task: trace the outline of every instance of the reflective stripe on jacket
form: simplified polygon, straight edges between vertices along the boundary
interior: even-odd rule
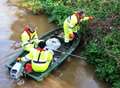
[[[21,36],[21,41],[24,42],[29,42],[31,40],[38,39],[37,33],[36,32],[32,33],[27,34],[29,33],[25,31],[24,31]]]
[[[64,22],[63,29],[64,27],[64,36],[65,42],[68,42],[72,39],[69,38],[69,34],[71,34],[76,30],[73,30],[74,26],[76,25],[78,20],[77,19],[76,15],[74,13],[73,15],[68,17]]]
[[[43,71],[47,70],[48,67],[53,58],[53,52],[49,50],[41,51],[40,53],[40,50],[34,49],[32,49],[28,55],[25,57],[30,58],[32,65],[32,67],[33,71],[38,72],[45,72]]]
[[[82,17],[84,18],[80,19],[77,18],[75,14],[73,14],[73,15],[68,17],[64,22],[63,29],[64,27],[64,36],[65,42],[69,42],[71,39],[69,37],[70,34],[73,34],[73,32],[78,32],[76,31],[80,30],[74,27],[79,23],[77,22],[80,20],[80,22],[84,21],[89,19],[89,17]]]
[[[24,50],[29,51],[30,51],[31,48],[34,48],[35,44],[38,44],[39,41],[36,31],[33,33],[29,33],[25,31],[21,34],[21,42],[22,40],[21,46],[22,46]]]

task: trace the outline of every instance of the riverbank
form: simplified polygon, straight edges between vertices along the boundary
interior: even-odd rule
[[[88,0],[90,1],[80,0],[82,1],[75,6],[78,6],[78,9],[82,9],[87,13],[85,14],[94,16],[94,21],[89,25],[88,29],[91,29],[84,32],[83,40],[84,48],[83,52],[86,57],[88,58],[87,61],[89,63],[93,64],[96,68],[96,72],[99,79],[103,79],[109,83],[114,88],[119,88],[120,84],[119,77],[119,52],[120,50],[118,45],[120,44],[119,42],[120,37],[118,28],[119,29],[120,29],[119,22],[120,19],[119,14],[120,10],[119,5],[119,1],[117,0],[113,1],[113,0],[108,1],[104,0],[100,1],[94,0],[95,1]],[[35,12],[40,9],[41,10],[43,8],[44,12],[49,16],[49,19],[52,23],[52,21],[56,23],[60,26],[62,26],[64,19],[72,13],[72,11],[76,10],[76,9],[71,7],[71,2],[66,2],[64,6],[64,4],[62,1],[58,3],[53,3],[54,1],[48,2],[48,0],[45,3],[43,0],[42,7],[40,2],[38,6],[32,4],[30,5],[34,7],[30,7],[32,11],[33,8],[33,12]],[[15,3],[21,0],[11,0],[11,2]],[[106,49],[113,52],[108,52],[104,51]],[[114,32],[113,34],[113,29],[117,30],[117,32]],[[116,56],[114,57],[108,56],[107,52],[109,55]],[[75,77],[79,77],[81,75],[83,74],[80,74]],[[113,35],[118,35],[115,37],[113,37]],[[25,7],[28,4],[24,4]],[[72,77],[70,76],[72,75],[68,76],[66,77]],[[112,41],[112,40],[116,40],[117,41]],[[40,1],[42,0],[38,0],[36,1]],[[118,61],[116,59],[117,57]],[[28,0],[30,1],[32,0]],[[38,23],[37,21],[36,23]],[[103,40],[104,38],[104,42]],[[69,68],[68,70],[70,70]],[[62,71],[64,71],[63,69]],[[65,71],[64,73],[66,73]],[[109,47],[111,48],[108,48]],[[87,75],[87,72],[86,73]],[[67,81],[67,78],[66,79]],[[70,81],[71,83],[71,80]]]
[[[22,2],[22,0],[8,0],[7,4],[8,3],[11,3],[11,5],[20,6],[20,5]]]
[[[84,48],[83,53],[87,58],[87,62],[93,64],[96,68],[96,72],[99,79],[103,79],[110,84],[112,88],[119,88],[120,84],[120,80],[118,79],[120,78],[119,61],[120,47],[120,37],[119,33],[120,25],[119,27],[120,21],[119,22],[120,18],[119,16],[120,14],[120,4],[119,0],[114,0],[116,1],[111,0],[107,1],[108,0],[100,0],[102,1],[94,0],[95,1],[89,0],[90,1],[83,0],[77,1],[73,3],[72,0],[68,1],[63,1],[57,2],[53,0],[49,1],[45,1],[37,0],[35,3],[34,1],[32,5],[31,3],[31,7],[34,13],[36,13],[40,11],[40,10],[44,10],[45,14],[47,14],[49,17],[49,21],[57,23],[61,28],[66,17],[67,17],[74,12],[73,11],[80,9],[84,11],[88,15],[90,15],[94,16],[94,20],[89,26],[85,27],[83,39],[84,43],[83,44]],[[27,2],[30,3],[30,1]],[[112,36],[115,35],[117,36]]]

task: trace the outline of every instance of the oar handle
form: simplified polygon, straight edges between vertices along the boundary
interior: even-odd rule
[[[65,54],[78,58],[82,58],[80,59],[86,60],[86,58],[84,57],[73,54],[64,52],[59,50],[55,50],[53,51],[59,52],[63,54]]]

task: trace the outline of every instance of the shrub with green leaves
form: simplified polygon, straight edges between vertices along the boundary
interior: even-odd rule
[[[36,13],[40,11],[42,11],[46,13],[50,18],[50,20],[55,22],[59,25],[62,26],[62,24],[66,16],[71,15],[72,12],[77,10],[81,10],[85,11],[86,15],[91,15],[95,17],[95,19],[107,19],[105,18],[113,14],[115,14],[120,15],[120,1],[118,0],[108,0],[110,1],[106,0],[24,0],[25,2],[23,3],[25,7],[30,7],[34,13]],[[118,20],[114,20],[117,22],[118,22]]]
[[[120,31],[116,29],[115,29],[110,32],[112,33],[107,33],[107,35],[103,35],[105,34],[99,31],[99,35],[98,33],[97,35],[98,32],[94,32],[96,33],[97,37],[93,36],[93,40],[89,42],[85,49],[84,54],[87,58],[87,62],[92,64],[96,66],[96,70],[97,76],[101,79],[107,80],[105,81],[109,83],[112,85],[112,88],[119,88],[120,81],[118,81],[120,77],[120,71],[119,67],[120,69],[119,63],[120,65]],[[99,29],[95,31],[101,30]],[[100,36],[102,35],[103,37]]]
[[[118,0],[23,0],[25,1],[23,4],[24,7],[29,7],[34,13],[38,13],[40,11],[48,15],[50,22],[54,22],[61,27],[62,27],[64,21],[67,16],[71,15],[74,11],[78,10],[82,10],[85,11],[86,15],[89,16],[94,16],[95,19],[93,20],[98,21],[105,21],[109,19],[113,19],[110,26],[112,26],[112,28],[119,28],[120,20],[120,1]],[[85,49],[83,52],[83,56],[84,54],[87,58],[87,62],[88,62],[96,66],[96,72],[98,77],[105,80],[112,85],[112,88],[119,88],[120,86],[120,45],[120,31],[116,29],[106,33],[101,29],[95,29],[97,30],[92,30],[89,36],[91,39],[91,41],[87,41],[86,47],[85,45]],[[87,36],[88,31],[86,31],[83,29],[86,29],[86,25],[83,24],[81,24],[83,30],[80,31],[82,31],[85,36]],[[84,39],[86,40],[88,38]]]
[[[50,19],[50,20],[54,21],[59,25],[63,25],[64,20],[72,13],[73,9],[65,6],[62,4],[55,6],[54,10],[51,12],[51,16],[52,15]]]

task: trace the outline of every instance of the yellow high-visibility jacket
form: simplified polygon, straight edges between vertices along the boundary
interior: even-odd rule
[[[53,58],[54,53],[52,52],[54,51],[49,50],[41,51],[37,49],[32,49],[29,54],[28,54],[24,57],[21,58],[21,61],[27,61],[31,60],[32,67],[33,71],[38,72],[42,72],[46,71],[49,66],[49,65],[51,62]]]
[[[29,33],[31,32],[24,31],[21,35],[21,40],[22,42],[21,46],[22,46],[24,50],[29,51],[30,51],[31,48],[35,48],[33,47],[38,44],[39,41],[36,31],[33,33]]]
[[[75,24],[78,24],[78,20],[75,14],[72,15],[65,19],[63,26],[64,30],[64,40],[67,44],[67,42],[71,41],[71,40],[69,36],[71,34],[73,34],[73,32],[76,32],[80,29],[75,29],[73,28],[77,25]],[[80,22],[84,21],[89,19],[89,17],[82,17],[84,18],[80,19]]]

